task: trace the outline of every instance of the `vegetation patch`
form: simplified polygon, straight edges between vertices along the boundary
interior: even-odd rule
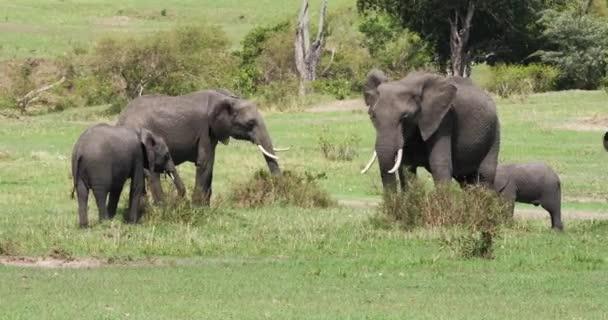
[[[238,207],[249,208],[253,208],[275,204],[286,205],[291,205],[304,208],[327,208],[336,205],[336,201],[332,199],[329,193],[319,187],[316,181],[325,177],[324,173],[314,175],[308,172],[301,173],[292,171],[285,171],[279,176],[274,176],[264,170],[259,170],[248,181],[235,185],[229,193],[230,195],[229,200]]]
[[[174,224],[179,224],[193,226],[202,226],[208,223],[210,219],[216,216],[225,214],[225,211],[218,206],[208,207],[193,204],[190,200],[173,195],[168,195],[163,203],[152,205],[145,204],[143,211],[145,211],[142,219],[145,224],[151,225]]]
[[[337,137],[331,133],[328,126],[324,126],[318,136],[318,142],[319,148],[324,157],[329,160],[340,161],[352,161],[358,154],[358,150],[361,139],[359,135],[351,133],[341,137]]]
[[[462,257],[478,257],[489,258],[493,256],[493,245],[495,237],[499,234],[500,227],[512,219],[510,205],[499,197],[495,192],[480,186],[468,186],[462,189],[454,184],[440,185],[429,191],[422,182],[415,179],[409,184],[406,192],[398,193],[389,193],[384,196],[384,200],[379,209],[382,214],[395,222],[404,229],[409,230],[420,227],[427,228],[454,227],[461,232],[445,233],[443,241],[449,248]]]

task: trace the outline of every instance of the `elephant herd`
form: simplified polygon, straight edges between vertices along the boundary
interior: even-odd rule
[[[540,205],[550,213],[552,229],[562,230],[561,211],[561,190],[559,176],[545,163],[498,164],[500,144],[500,121],[492,98],[468,79],[416,71],[399,80],[389,80],[380,70],[372,70],[368,75],[364,88],[364,97],[370,119],[376,131],[375,151],[372,158],[362,173],[368,170],[377,157],[382,183],[386,192],[406,189],[408,175],[415,174],[418,167],[424,167],[432,176],[436,184],[456,180],[462,185],[479,183],[494,189],[511,202],[521,202]],[[196,174],[192,202],[208,206],[212,192],[212,182],[217,142],[228,144],[230,138],[250,141],[259,148],[272,174],[277,176],[281,173],[270,136],[263,119],[255,104],[239,97],[226,90],[204,90],[181,96],[151,95],[139,97],[129,103],[120,115],[116,125],[98,124],[86,129],[74,146],[72,157],[73,190],[77,193],[80,227],[88,227],[87,208],[89,189],[93,192],[101,219],[111,219],[115,214],[121,191],[127,179],[131,179],[129,206],[124,219],[134,224],[140,217],[139,205],[145,192],[145,179],[148,179],[153,199],[157,202],[164,200],[159,176],[164,173],[171,177],[180,196],[187,192],[175,166],[187,161],[196,164]],[[604,139],[604,146],[608,151],[608,131]]]

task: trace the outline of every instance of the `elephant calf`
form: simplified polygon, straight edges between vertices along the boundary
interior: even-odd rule
[[[175,166],[170,156],[169,150],[163,139],[144,129],[136,130],[128,127],[112,126],[105,124],[99,124],[88,128],[79,138],[74,147],[72,155],[73,199],[75,190],[77,194],[80,227],[88,227],[87,211],[89,190],[93,191],[99,212],[100,220],[113,218],[116,213],[118,201],[125,182],[129,177],[131,181],[129,205],[128,213],[125,214],[125,220],[130,223],[135,223],[139,218],[139,205],[142,196],[145,192],[144,169],[154,172],[165,172],[172,176],[175,172]]]
[[[498,165],[494,185],[496,190],[508,201],[532,204],[536,206],[540,205],[549,212],[551,219],[551,225],[553,229],[563,230],[563,225],[561,219],[561,184],[558,176],[553,169],[544,163],[536,162],[531,163]]]

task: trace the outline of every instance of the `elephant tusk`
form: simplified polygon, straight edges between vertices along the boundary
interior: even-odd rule
[[[171,172],[167,172],[167,176],[170,178],[173,183],[175,183],[175,179],[172,173]]]
[[[365,174],[370,168],[375,161],[377,156],[377,154],[375,150],[371,159],[365,167],[360,173],[363,174]]]
[[[403,154],[403,150],[401,147],[398,151],[394,166],[393,168],[388,171],[388,173],[392,174],[396,172],[400,166],[402,159]]]
[[[285,147],[287,148],[274,148],[274,151],[277,152],[286,151],[290,149],[290,147]]]
[[[275,160],[277,160],[280,158],[270,153],[266,150],[260,145],[257,145],[260,150],[261,150],[264,155]]]

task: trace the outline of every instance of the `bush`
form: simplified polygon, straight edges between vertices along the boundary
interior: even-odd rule
[[[598,89],[602,80],[607,75],[608,59],[608,20],[578,13],[574,10],[568,10],[561,12],[550,10],[543,15],[541,22],[545,29],[543,34],[549,44],[549,49],[536,52],[543,62],[550,64],[558,68],[561,72],[557,84],[559,89]]]
[[[347,134],[343,137],[333,137],[327,126],[324,126],[321,131],[318,137],[319,148],[325,158],[329,160],[348,161],[352,161],[358,154],[358,150],[361,139],[357,134]]]
[[[249,208],[259,207],[273,204],[290,205],[306,208],[326,208],[335,205],[335,202],[327,192],[323,190],[317,185],[316,180],[324,178],[325,174],[313,175],[307,172],[301,173],[289,171],[284,171],[281,176],[273,176],[265,170],[259,170],[246,182],[235,185],[229,193],[229,200],[238,207]]]
[[[465,257],[491,257],[493,240],[498,234],[500,226],[511,220],[510,205],[491,190],[478,186],[472,186],[462,189],[453,184],[439,185],[434,189],[430,191],[426,189],[424,184],[416,179],[411,179],[406,192],[400,193],[386,193],[379,209],[384,215],[397,223],[404,229],[409,230],[419,227],[435,228],[440,227],[456,227],[466,232],[446,243],[452,245],[458,253]]]
[[[518,65],[499,65],[491,67],[491,74],[487,89],[503,97],[508,97],[514,95],[527,95],[532,93],[549,91],[555,88],[555,82],[559,75],[559,71],[554,67],[536,64],[526,65],[528,66]]]
[[[103,83],[101,97],[108,93],[114,96],[116,87],[121,88],[123,95],[131,99],[141,94],[158,93],[172,95],[180,95],[205,88],[222,87],[232,87],[232,73],[236,68],[235,62],[229,51],[229,43],[225,34],[221,29],[211,26],[185,26],[170,31],[160,32],[141,38],[104,38],[97,42],[89,62],[92,74],[97,77],[96,82]]]
[[[168,197],[163,203],[153,206],[145,205],[143,217],[143,222],[146,224],[160,225],[161,224],[182,224],[196,226],[201,226],[207,223],[212,217],[225,213],[216,206],[214,207],[203,207],[198,205],[194,205],[188,200],[174,196],[172,197]]]

